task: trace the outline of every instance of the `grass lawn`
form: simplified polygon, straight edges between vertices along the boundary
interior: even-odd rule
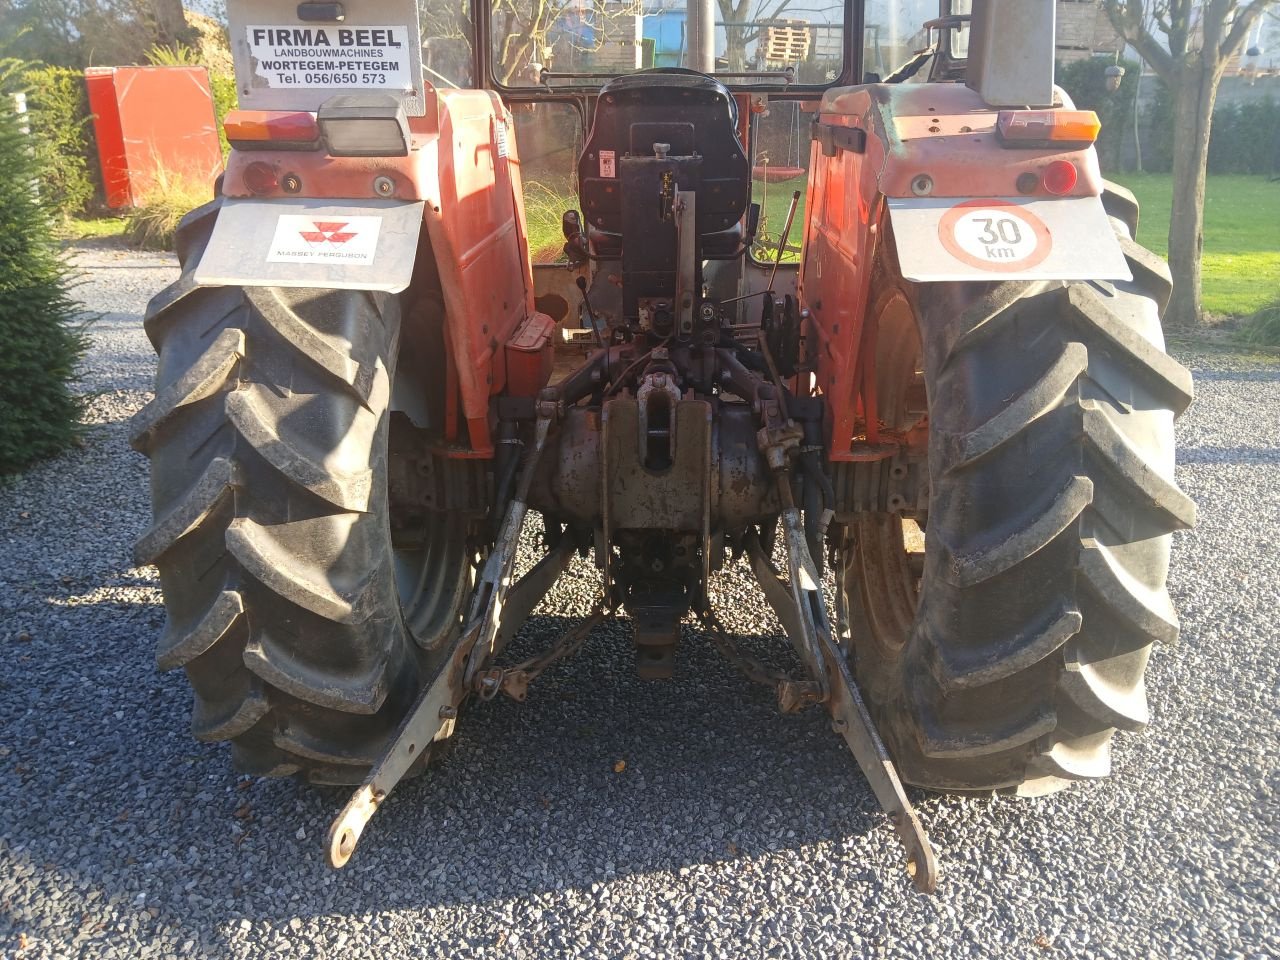
[[[1207,313],[1222,315],[1249,315],[1280,294],[1280,183],[1272,183],[1262,176],[1209,176],[1205,204],[1205,242],[1203,260],[1203,305]],[[1138,240],[1156,252],[1166,256],[1172,191],[1170,174],[1122,174],[1111,177],[1134,192],[1142,206]]]
[[[105,237],[118,236],[123,234],[128,222],[122,217],[83,218],[77,217],[68,217],[57,225],[57,232],[62,240],[76,240]]]
[[[525,180],[525,201],[530,250],[535,264],[555,263],[562,260],[562,245],[561,216],[564,210],[578,208],[578,199],[567,184],[554,182],[547,178],[543,180]],[[798,250],[804,234],[805,198],[805,179],[798,178],[787,182],[768,184],[756,180],[753,185],[753,201],[762,204],[762,219],[757,238],[758,246],[767,246],[768,260],[772,260],[794,191],[800,190],[801,194],[788,242],[788,252],[782,262],[799,262]],[[757,247],[757,257],[763,253]]]
[[[784,263],[799,262],[799,249],[804,238],[807,178],[801,177],[787,181],[767,184],[759,180],[753,182],[752,201],[762,205],[761,222],[757,237],[757,247],[764,246],[768,253],[757,250],[756,256],[771,262],[775,256],[779,237],[786,222],[786,218],[793,194],[797,190],[801,191],[795,217],[788,239],[788,251],[783,258]]]

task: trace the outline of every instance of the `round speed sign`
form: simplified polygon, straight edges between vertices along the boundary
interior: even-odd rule
[[[997,199],[975,199],[959,203],[944,214],[939,222],[938,228],[940,243],[953,257],[970,266],[997,273],[1015,272],[1032,268],[1044,261],[1052,250],[1052,237],[1046,225],[1037,215],[1016,203]]]

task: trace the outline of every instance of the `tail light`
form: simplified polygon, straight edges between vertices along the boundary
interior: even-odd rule
[[[246,188],[251,192],[258,195],[266,195],[275,191],[279,186],[279,180],[274,167],[269,163],[258,160],[246,165],[242,173],[242,178]]]
[[[337,157],[383,157],[408,156],[410,136],[407,120],[402,105],[390,96],[375,94],[352,94],[335,96],[326,101],[319,109],[318,123],[331,155]]]
[[[1004,146],[1015,148],[1080,147],[1091,145],[1096,141],[1101,126],[1096,112],[1089,110],[1011,110],[999,112],[996,126],[999,138]]]
[[[289,149],[313,149],[318,145],[319,129],[315,115],[309,112],[233,110],[228,112],[224,121],[224,128],[229,144],[240,150]]]
[[[1078,178],[1078,171],[1075,164],[1067,160],[1055,160],[1047,165],[1042,176],[1042,183],[1045,190],[1049,193],[1055,195],[1065,195],[1075,188]]]

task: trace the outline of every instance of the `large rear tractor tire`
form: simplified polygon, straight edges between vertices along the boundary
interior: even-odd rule
[[[151,458],[154,523],[137,544],[136,557],[159,568],[168,620],[156,652],[161,669],[184,667],[195,695],[192,730],[200,741],[230,741],[236,768],[255,775],[300,775],[320,783],[358,783],[414,700],[441,645],[458,625],[473,571],[466,523],[399,509],[388,487],[396,430],[409,430],[408,450],[420,426],[393,408],[406,395],[406,409],[429,403],[411,372],[397,370],[402,328],[400,298],[382,293],[308,289],[196,287],[191,280],[219,210],[217,201],[190,213],[178,231],[182,276],[149,304],[145,328],[159,355],[155,397],[133,420],[133,444]]]
[[[842,620],[850,628],[856,669],[885,740],[906,782],[940,790],[1011,790],[1030,795],[1058,790],[1072,781],[1109,775],[1114,730],[1139,730],[1149,721],[1143,674],[1154,642],[1175,640],[1179,624],[1165,587],[1172,531],[1193,525],[1196,506],[1175,486],[1173,420],[1192,400],[1191,376],[1165,352],[1159,316],[1172,290],[1167,266],[1131,239],[1138,211],[1131,197],[1113,189],[1104,199],[1134,277],[1132,282],[1006,282],[994,284],[895,284],[916,315],[928,402],[930,495],[924,529],[924,556],[912,555],[900,513],[863,513],[846,530],[838,588]]]

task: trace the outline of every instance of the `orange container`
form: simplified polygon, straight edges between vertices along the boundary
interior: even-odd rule
[[[545,314],[533,312],[516,329],[506,344],[507,387],[512,396],[536,396],[549,380],[554,360],[554,345],[553,338],[556,327],[555,321]]]
[[[205,67],[102,67],[85,70],[87,90],[108,207],[117,208],[138,204],[160,177],[188,180],[211,187],[223,165],[208,75]]]

